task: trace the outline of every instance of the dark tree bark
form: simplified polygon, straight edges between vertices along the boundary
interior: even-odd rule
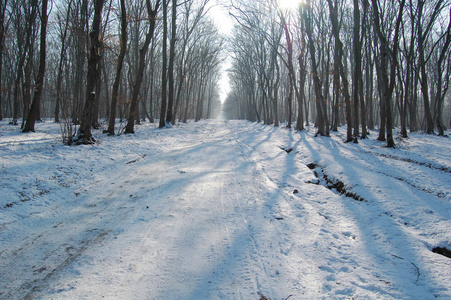
[[[310,1],[307,1],[307,11],[304,11],[304,17],[306,24],[306,31],[308,38],[308,43],[310,51],[314,89],[316,99],[317,115],[317,131],[316,136],[328,136],[326,129],[326,116],[327,112],[325,107],[324,98],[322,92],[321,82],[318,74],[318,70],[316,56],[316,51],[314,43],[314,38],[311,27],[312,25],[311,14],[312,14]]]
[[[285,35],[287,46],[286,50],[287,54],[287,60],[285,63],[287,67],[289,74],[290,83],[289,98],[289,119],[291,123],[292,108],[291,101],[293,91],[294,91],[298,105],[298,117],[296,125],[296,130],[304,130],[303,111],[303,101],[302,96],[300,91],[297,87],[297,81],[296,74],[293,62],[293,43],[290,30],[286,21],[283,15],[281,15],[281,18]],[[303,62],[303,58],[302,56],[300,63],[301,65]],[[291,128],[291,124],[289,122],[289,128]],[[304,87],[301,85],[300,90]],[[302,72],[300,76],[303,76]]]
[[[35,130],[34,126],[39,114],[40,105],[43,88],[45,72],[46,62],[46,46],[47,24],[48,20],[47,9],[48,0],[42,0],[41,22],[40,39],[40,61],[39,66],[38,73],[35,85],[35,91],[32,103],[23,132],[34,132]]]
[[[381,56],[380,70],[383,92],[381,103],[384,103],[387,136],[387,148],[395,148],[393,136],[393,124],[391,106],[391,100],[393,92],[395,86],[397,65],[397,54],[399,47],[398,43],[399,39],[399,32],[405,0],[401,0],[396,21],[393,44],[393,49],[390,49],[389,42],[381,29],[380,14],[377,0],[372,0],[373,6],[373,13],[375,30],[379,40]],[[388,64],[390,60],[390,76],[388,73]]]
[[[80,124],[82,117],[84,104],[82,100],[83,96],[83,91],[84,77],[86,76],[85,71],[84,72],[87,53],[89,50],[89,38],[87,34],[88,29],[88,0],[79,0],[77,4],[77,8],[74,12],[77,18],[73,21],[74,23],[75,40],[74,45],[76,46],[75,53],[75,65],[73,90],[73,94],[71,104],[71,116],[73,124]]]
[[[400,133],[403,138],[408,138],[407,128],[408,106],[410,105],[411,109],[414,105],[414,89],[413,85],[414,73],[414,61],[415,47],[416,37],[412,34],[409,45],[407,43],[408,39],[405,34],[409,35],[413,32],[415,32],[415,27],[416,25],[414,21],[416,17],[414,8],[411,5],[409,12],[411,22],[410,32],[405,30],[403,25],[404,54],[405,58],[406,69],[404,79],[404,96],[401,100],[400,107],[400,115],[401,131]],[[415,124],[414,119],[411,118],[410,129],[415,131]]]
[[[367,103],[367,109],[366,109],[368,113],[368,129],[373,130],[375,126],[374,121],[374,115],[373,110],[374,112],[373,103],[374,81],[373,77],[374,71],[374,64],[372,63],[372,59],[371,52],[372,54],[372,49],[367,49],[366,52],[366,63],[367,61],[365,74],[366,86],[366,94],[365,92]],[[368,47],[371,48],[371,41],[368,41]]]
[[[274,122],[274,126],[277,127],[280,125],[279,122],[279,113],[278,104],[279,94],[280,74],[280,70],[279,65],[277,59],[277,57],[274,57],[275,71],[276,75],[274,76],[276,77],[274,82],[273,91],[273,97],[272,101],[273,101]],[[298,119],[298,124],[299,122],[299,117]],[[303,125],[303,120],[302,122],[302,127]]]
[[[303,35],[302,40],[302,53],[298,56],[299,68],[299,93],[298,112],[298,116],[296,129],[299,130],[304,130],[304,106],[306,101],[305,100],[305,86],[307,73],[306,66],[306,55],[304,56],[305,51],[306,53],[305,44],[305,39]],[[308,113],[307,111],[306,114]],[[308,126],[308,121],[307,124]]]
[[[411,85],[412,78],[412,74],[411,67],[413,52],[413,48],[410,48],[409,52],[407,56],[405,80],[404,91],[404,96],[402,100],[401,98],[400,111],[401,135],[404,139],[408,137],[407,130],[407,105],[412,97],[412,83]],[[410,45],[413,46],[413,43]]]
[[[25,122],[29,113],[32,93],[31,89],[32,83],[32,78],[34,59],[34,47],[30,47],[27,57],[24,72],[24,79],[22,85],[22,96],[23,118],[21,128],[22,131],[24,128]],[[37,33],[35,29],[33,29],[33,33],[31,37],[32,40],[35,40]]]
[[[59,117],[62,99],[62,89],[63,73],[63,69],[64,61],[66,57],[66,53],[68,46],[67,35],[69,28],[70,16],[71,12],[72,0],[68,4],[66,16],[64,24],[58,17],[59,24],[61,45],[59,61],[58,65],[56,89],[56,98],[54,114],[54,119],[56,123],[59,123],[60,121]]]
[[[167,108],[167,37],[168,33],[167,16],[168,0],[163,0],[163,39],[162,44],[163,42],[162,49],[162,71],[161,94],[162,92],[161,99],[161,104],[160,115],[159,128],[165,127],[165,119]]]
[[[437,67],[438,77],[436,91],[436,105],[437,103],[436,112],[437,116],[436,123],[439,136],[444,136],[446,128],[443,121],[443,107],[444,97],[449,86],[449,81],[451,64],[449,60],[451,55],[448,52],[451,42],[451,8],[450,10],[450,18],[449,22],[448,27],[445,33],[445,42],[442,49],[441,49],[439,58],[437,63]],[[442,91],[443,85],[443,75],[442,71],[444,59],[448,56],[448,62],[446,67],[445,78],[445,87]]]
[[[426,133],[430,134],[434,133],[433,125],[433,121],[430,106],[428,86],[428,79],[426,71],[426,65],[424,51],[424,43],[423,38],[419,36],[419,60],[421,76],[420,81],[421,86],[421,90],[423,94],[423,100],[426,119]]]
[[[352,82],[353,90],[352,88],[353,94],[352,98],[353,100],[353,109],[354,107],[353,116],[353,124],[354,130],[353,135],[356,139],[359,135],[359,106],[360,102],[359,95],[361,75],[361,56],[360,33],[360,23],[359,0],[353,0],[353,14],[354,18],[353,35],[354,68],[353,73],[354,77]]]
[[[177,8],[177,0],[172,0],[172,18],[171,31],[170,50],[168,68],[168,81],[169,85],[168,96],[168,102],[166,122],[167,122],[168,126],[172,126],[173,120],[173,112],[174,94],[175,90],[174,85],[174,66],[175,54],[176,32]]]
[[[16,71],[16,77],[14,85],[13,106],[13,124],[17,125],[18,121],[20,117],[20,106],[19,95],[20,85],[22,81],[23,77],[25,63],[27,56],[29,50],[31,46],[33,30],[37,12],[37,0],[33,1],[27,2],[28,7],[24,7],[24,9],[30,10],[26,12],[25,21],[26,34],[25,39],[21,39],[24,33],[22,32],[17,34],[17,43],[19,44],[18,59]],[[15,24],[16,28],[20,28],[23,24]],[[16,14],[20,14],[16,18],[21,18],[20,17],[21,12],[17,11]],[[21,23],[21,20],[19,19],[15,21]],[[15,4],[19,6],[19,3]],[[21,8],[15,8],[19,10]]]
[[[121,80],[121,76],[123,65],[123,61],[126,53],[127,43],[127,18],[126,11],[125,0],[120,0],[121,12],[121,28],[120,47],[120,51],[118,59],[116,71],[115,80],[113,84],[112,96],[110,108],[109,123],[107,131],[108,135],[115,135],[115,126],[116,110],[118,97],[119,85]]]
[[[124,133],[134,133],[134,125],[136,117],[136,113],[138,106],[138,101],[142,80],[143,82],[143,75],[145,67],[145,59],[149,46],[154,34],[156,21],[156,17],[160,3],[160,1],[156,1],[154,9],[151,8],[150,0],[146,0],[146,3],[149,21],[150,22],[149,27],[143,47],[139,51],[139,63],[134,86],[133,89],[133,93],[128,120]]]
[[[354,57],[355,61],[354,68],[355,66],[354,85],[354,104],[357,108],[360,104],[360,116],[362,128],[361,134],[361,138],[364,139],[367,137],[366,122],[366,114],[365,103],[363,95],[363,83],[362,60],[362,41],[360,37],[360,17],[359,0],[354,0]],[[359,128],[358,113],[358,109],[354,109],[357,114],[355,117],[355,127],[354,136],[357,137]],[[366,6],[364,16],[366,15]]]
[[[333,82],[333,106],[332,113],[331,130],[335,132],[337,132],[340,121],[338,120],[340,119],[339,115],[340,111],[339,109],[340,105],[339,106],[340,94],[341,94],[340,89],[340,76],[338,58],[340,54],[339,53],[338,48],[336,45],[334,48],[334,59]]]
[[[423,96],[424,109],[426,120],[426,132],[430,134],[434,133],[434,123],[431,111],[430,104],[430,100],[428,78],[426,66],[425,43],[430,31],[432,30],[433,26],[432,26],[435,19],[438,15],[441,10],[441,6],[443,3],[443,1],[438,1],[433,11],[428,13],[432,15],[430,15],[429,22],[424,29],[422,21],[426,0],[418,0],[417,21],[417,27],[418,49],[419,56],[420,78],[421,89]]]
[[[3,0],[5,1],[1,1],[0,6],[0,121],[3,120],[2,96],[3,95],[2,84],[2,79],[3,59],[4,37],[6,36],[5,19],[6,8],[7,6],[8,0]]]
[[[104,3],[104,0],[95,0],[94,5],[94,17],[90,34],[90,43],[91,41],[88,63],[87,82],[86,99],[82,115],[81,123],[79,128],[77,140],[75,142],[78,144],[91,144],[95,142],[95,140],[92,135],[92,127],[93,111],[95,103],[97,100],[96,88],[97,84],[100,79],[100,67],[102,43],[100,35],[101,16]]]
[[[289,109],[288,116],[288,123],[287,128],[291,128],[292,105],[293,91],[297,92],[296,93],[297,99],[299,99],[298,92],[296,89],[296,76],[293,63],[293,44],[291,36],[291,32],[289,30],[288,25],[283,15],[281,15],[281,20],[285,35],[287,45],[286,50],[287,55],[287,59],[285,63],[288,70],[289,75],[289,79],[290,85],[288,93],[288,105]]]
[[[337,62],[338,70],[343,83],[343,93],[345,98],[346,110],[347,133],[347,137],[345,142],[350,142],[354,140],[352,134],[352,111],[350,98],[349,87],[349,83],[346,74],[347,73],[344,67],[342,59],[343,55],[343,44],[340,38],[339,33],[338,15],[338,10],[337,1],[335,0],[335,4],[332,3],[332,0],[328,0],[330,15],[332,26],[332,30],[335,40],[335,48],[336,48],[334,60],[338,61]]]

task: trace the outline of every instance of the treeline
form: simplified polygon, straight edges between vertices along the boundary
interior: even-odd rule
[[[80,125],[77,135],[67,142],[88,143],[93,142],[91,128],[99,128],[99,119],[109,119],[108,133],[115,134],[114,122],[117,117],[126,122],[125,133],[133,133],[135,124],[145,119],[153,122],[158,118],[160,127],[170,126],[177,120],[182,121],[212,117],[220,108],[218,83],[223,56],[224,40],[207,14],[210,5],[209,0],[178,1],[174,0],[52,0],[2,0],[0,6],[0,68],[1,72],[0,119],[10,118],[12,124],[21,124],[24,131],[34,131],[34,122],[43,118],[54,118],[55,122],[64,122]]]
[[[225,104],[225,110],[228,118],[240,118],[277,125],[282,121],[300,131],[312,121],[317,128],[317,135],[327,135],[343,124],[347,125],[347,142],[366,137],[369,130],[379,129],[379,140],[386,141],[389,148],[394,146],[393,129],[399,126],[402,137],[407,137],[408,132],[423,131],[443,135],[447,125],[451,126],[451,97],[448,91],[451,72],[451,2],[444,0],[396,0],[392,1],[372,0],[301,0],[296,10],[280,9],[278,1],[264,0],[249,1],[235,0],[230,5],[231,13],[237,22],[230,47],[232,52],[231,91]]]

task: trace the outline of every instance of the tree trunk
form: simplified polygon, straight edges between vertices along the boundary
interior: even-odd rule
[[[418,18],[417,20],[418,32],[417,34],[418,40],[419,64],[421,77],[420,78],[421,89],[423,96],[424,109],[425,113],[426,121],[426,133],[430,134],[434,133],[434,127],[433,120],[430,107],[428,80],[426,69],[425,51],[424,47],[425,39],[428,33],[423,31],[421,20],[423,14],[423,10],[425,1],[421,0],[418,0]]]
[[[97,84],[100,79],[100,67],[102,44],[100,34],[101,16],[104,3],[104,0],[95,0],[94,5],[94,17],[92,25],[92,30],[90,33],[90,42],[91,42],[88,62],[87,83],[86,97],[80,125],[77,138],[75,142],[78,144],[93,144],[95,140],[92,135],[92,123],[94,106],[98,96],[96,93],[96,88]]]
[[[317,115],[317,131],[316,136],[326,136],[326,118],[325,114],[327,113],[325,109],[324,102],[324,98],[322,94],[322,90],[321,83],[318,73],[318,71],[314,41],[311,25],[312,25],[311,16],[312,12],[311,10],[310,1],[307,1],[308,9],[307,7],[307,12],[304,12],[304,18],[306,21],[306,32],[309,39],[308,43],[310,51],[312,70],[312,74],[314,86],[314,90],[316,99]]]
[[[305,58],[303,54],[298,55],[299,67],[299,90],[298,111],[298,116],[296,129],[299,130],[304,130],[304,118],[305,86],[307,72],[306,69]],[[302,41],[304,51],[301,52],[305,52],[305,46],[304,48],[305,41],[303,36],[303,43]]]
[[[277,127],[280,125],[279,122],[279,114],[278,105],[279,99],[278,101],[279,95],[280,73],[279,63],[278,65],[277,57],[274,57],[274,61],[275,67],[276,77],[273,86],[273,102],[274,122],[274,126]]]
[[[372,0],[373,4],[373,12],[375,29],[379,39],[381,56],[381,72],[380,72],[383,85],[383,94],[382,101],[385,106],[386,129],[387,135],[387,148],[395,148],[393,136],[393,125],[391,103],[392,94],[395,86],[397,65],[397,54],[399,47],[398,43],[399,37],[399,30],[402,19],[403,8],[406,0],[401,1],[398,14],[396,21],[393,44],[393,49],[390,49],[387,38],[381,31],[379,10],[377,0]],[[390,77],[388,74],[388,63],[390,59]]]
[[[335,132],[337,132],[340,121],[339,113],[339,109],[340,95],[341,94],[340,87],[340,79],[339,62],[338,64],[339,57],[339,53],[338,48],[336,45],[334,48],[334,53],[333,76],[333,102],[331,126],[331,130]]]
[[[126,53],[127,43],[127,16],[126,11],[125,0],[120,0],[121,12],[121,28],[120,47],[120,51],[117,64],[115,80],[113,84],[112,96],[110,108],[109,121],[107,132],[110,135],[114,135],[115,125],[116,110],[118,97],[119,85],[121,80],[121,76],[123,65],[123,61]]]
[[[335,40],[335,48],[336,48],[334,60],[337,60],[338,70],[343,83],[343,92],[345,100],[346,108],[347,135],[345,142],[350,142],[354,140],[352,134],[352,111],[350,97],[349,89],[349,85],[342,59],[343,55],[343,44],[339,36],[339,31],[338,18],[337,14],[338,12],[337,1],[333,6],[332,0],[328,0],[331,21],[332,25],[332,29]]]
[[[442,65],[447,54],[449,60],[449,56],[448,49],[450,48],[451,40],[451,8],[450,11],[450,19],[446,33],[446,38],[445,43],[440,53],[439,59],[437,63],[438,80],[437,83],[436,100],[437,106],[436,115],[437,113],[436,123],[439,136],[444,136],[446,128],[443,121],[443,104],[445,95],[447,90],[449,86],[451,63],[448,61],[445,74],[445,88],[442,92],[442,82],[443,78],[442,71],[443,66]]]
[[[23,132],[35,132],[34,126],[39,114],[40,102],[43,89],[46,61],[46,46],[47,24],[48,17],[47,12],[47,8],[48,0],[42,0],[41,26],[40,47],[40,61],[39,66],[38,73],[35,85],[35,91],[32,103]]]
[[[5,16],[8,0],[5,0],[0,3],[0,121],[3,120],[2,96],[3,95],[2,84],[2,79],[3,59],[4,38],[6,34],[5,29]]]
[[[134,133],[134,125],[137,111],[138,107],[138,101],[142,80],[143,82],[143,76],[145,65],[145,59],[149,46],[154,34],[156,21],[156,17],[160,3],[160,1],[156,2],[154,10],[153,11],[149,0],[146,0],[147,6],[148,16],[150,24],[143,47],[139,51],[139,64],[134,86],[132,100],[129,113],[128,121],[125,129],[125,133]]]
[[[89,51],[89,35],[86,34],[88,30],[88,0],[81,0],[81,6],[78,12],[80,19],[75,20],[75,43],[76,47],[75,52],[75,78],[72,101],[71,100],[72,108],[72,122],[75,124],[80,124],[82,117],[84,104],[82,100],[83,96],[83,92],[84,76],[86,76],[84,69],[86,60],[85,58]]]
[[[18,121],[20,117],[20,111],[19,90],[23,75],[25,62],[29,48],[31,48],[32,36],[37,10],[38,5],[36,0],[29,3],[31,6],[31,10],[26,16],[26,37],[24,41],[18,39],[17,43],[24,43],[24,45],[19,45],[19,52],[20,57],[18,59],[16,76],[14,88],[13,120],[13,124],[17,125]],[[23,51],[20,51],[21,47]]]
[[[367,137],[366,120],[366,113],[364,97],[363,88],[362,56],[362,41],[360,37],[360,19],[359,0],[354,0],[354,48],[355,70],[355,80],[356,78],[355,87],[359,92],[354,91],[355,95],[355,104],[357,107],[360,103],[360,116],[362,128],[361,134],[361,138],[364,139]],[[357,130],[354,134],[357,138],[359,122],[357,114],[356,118]],[[366,6],[364,16],[366,15]],[[355,110],[358,112],[358,109]]]
[[[174,70],[175,50],[176,34],[177,4],[177,0],[172,0],[172,29],[170,45],[170,51],[168,67],[168,79],[169,83],[168,100],[167,114],[166,121],[169,126],[172,126],[173,121],[172,117],[173,117],[174,89]]]
[[[162,91],[161,100],[161,106],[160,115],[159,128],[165,127],[165,119],[167,107],[167,39],[168,33],[167,16],[168,0],[163,0],[163,39],[162,44],[163,42],[162,49],[162,78],[161,87]]]
[[[31,101],[31,94],[32,96],[31,88],[32,74],[34,54],[34,47],[30,47],[27,57],[28,55],[27,60],[24,71],[24,80],[22,84],[22,98],[23,116],[21,128],[23,131],[25,122],[29,113]],[[35,39],[35,35],[33,33],[32,39],[34,40]]]
[[[374,121],[374,106],[373,108],[374,82],[373,78],[374,70],[374,65],[372,61],[371,55],[372,51],[371,46],[368,46],[366,52],[366,66],[367,66],[365,71],[366,89],[367,110],[368,122],[368,129],[373,130],[375,126]],[[369,38],[368,40],[368,44],[370,44]]]

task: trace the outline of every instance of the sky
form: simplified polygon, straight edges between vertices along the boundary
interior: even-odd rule
[[[233,28],[233,20],[224,4],[230,1],[222,0],[210,0],[211,6],[209,13],[212,18],[216,24],[218,28],[220,33],[226,36],[231,36]],[[231,64],[230,57],[227,55],[223,64],[221,78],[219,82],[220,92],[220,99],[222,103],[224,103],[230,90],[230,84],[227,70],[230,68]],[[279,7],[282,9],[295,9],[299,4],[301,0],[279,0]]]
[[[227,10],[224,6],[220,4],[221,0],[211,0],[212,5],[209,12],[214,21],[218,28],[220,33],[226,36],[231,36],[233,27],[233,21],[229,14]],[[221,78],[219,82],[220,92],[220,99],[222,103],[224,103],[230,90],[230,85],[227,70],[230,66],[230,58],[227,54],[224,63],[222,66],[222,71]]]

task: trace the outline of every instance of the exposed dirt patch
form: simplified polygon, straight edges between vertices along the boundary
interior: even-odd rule
[[[449,258],[451,258],[451,250],[446,249],[448,248],[442,247],[436,247],[432,249],[432,252],[439,254],[440,254]]]
[[[314,171],[315,176],[320,180],[319,184],[321,184],[321,178],[324,186],[331,190],[335,190],[339,194],[353,199],[357,201],[366,201],[364,198],[355,193],[350,191],[350,188],[346,187],[346,185],[341,180],[332,178],[326,173],[324,168],[317,164],[311,163],[306,165],[308,168]],[[321,173],[321,177],[320,174],[318,174]]]
[[[282,151],[283,150],[288,154],[292,152],[293,150],[293,148],[279,147]]]

